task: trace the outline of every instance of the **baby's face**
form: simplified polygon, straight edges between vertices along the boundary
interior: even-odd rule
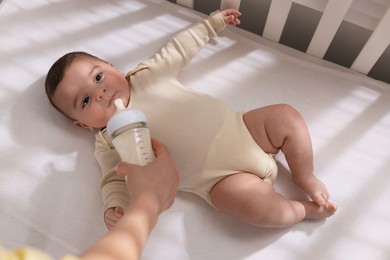
[[[74,119],[75,125],[90,129],[100,128],[105,127],[110,117],[115,113],[116,109],[113,101],[118,98],[122,98],[123,104],[127,105],[130,97],[130,89],[127,81],[124,75],[110,64],[100,60],[90,57],[79,57],[74,59],[69,68],[65,71],[64,76],[53,95],[52,100],[57,107],[67,115]]]

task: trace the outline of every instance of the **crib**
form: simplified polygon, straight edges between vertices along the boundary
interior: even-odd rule
[[[386,0],[310,0],[243,0],[239,1],[189,0],[101,0],[89,1],[65,0],[5,0],[0,3],[0,119],[0,135],[0,245],[7,248],[29,245],[45,250],[55,258],[68,254],[80,254],[107,232],[103,222],[102,203],[99,189],[100,169],[94,157],[94,134],[78,128],[52,108],[44,94],[43,85],[47,70],[58,57],[67,52],[77,50],[90,52],[109,61],[123,72],[127,72],[159,50],[172,36],[222,6],[239,8],[242,13],[242,25],[235,27],[229,26],[207,44],[179,75],[179,80],[187,87],[221,99],[235,110],[244,111],[276,103],[286,103],[295,107],[305,118],[311,135],[317,176],[327,185],[333,201],[339,205],[339,210],[333,217],[320,221],[304,221],[287,229],[270,229],[253,227],[215,210],[194,194],[179,192],[173,206],[162,214],[143,252],[142,259],[198,259],[253,260],[257,259],[390,260],[390,221],[390,181],[390,140],[389,29],[390,3]],[[308,199],[292,182],[287,163],[281,153],[276,156],[279,172],[274,188],[288,198]]]
[[[252,32],[272,41],[286,45],[316,57],[336,63],[379,80],[389,83],[390,53],[390,35],[389,31],[390,25],[390,12],[388,1],[357,1],[317,0],[313,1],[297,0],[261,0],[257,1],[239,0],[203,1],[185,0],[170,1],[207,14],[218,8],[232,8],[239,9],[243,12],[241,28]]]

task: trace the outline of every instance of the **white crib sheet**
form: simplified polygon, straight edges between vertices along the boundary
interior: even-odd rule
[[[239,111],[275,103],[288,103],[297,108],[306,118],[313,140],[317,174],[328,186],[332,200],[339,204],[339,210],[335,216],[323,221],[305,221],[288,229],[273,229],[255,228],[214,210],[199,198],[191,194],[179,193],[173,207],[162,215],[145,249],[142,259],[390,259],[390,220],[390,180],[390,86],[340,67],[268,41],[235,28],[227,28],[220,37],[208,44],[180,76],[185,85],[222,99]],[[56,258],[67,253],[79,254],[106,232],[102,219],[102,206],[98,185],[100,170],[93,157],[93,135],[74,126],[51,107],[44,94],[43,83],[46,71],[58,57],[68,51],[81,50],[90,52],[110,61],[125,72],[155,52],[176,32],[198,20],[200,16],[183,8],[161,0],[148,1],[104,0],[89,1],[41,0],[30,1],[6,0],[0,6],[0,88],[1,143],[0,172],[0,244],[8,248],[27,244],[44,249]],[[290,197],[300,198],[304,196],[292,183],[282,154],[278,156],[280,172],[275,189]]]

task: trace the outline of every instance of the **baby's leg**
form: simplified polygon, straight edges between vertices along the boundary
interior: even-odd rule
[[[273,189],[273,186],[265,182],[256,175],[247,173],[237,173],[223,179],[214,186],[211,192],[211,201],[216,208],[223,212],[236,217],[246,222],[257,226],[266,227],[286,227],[291,226],[307,218],[320,219],[330,216],[336,211],[336,206],[328,201],[321,207],[314,202],[308,201],[296,201],[287,199]]]
[[[308,196],[319,205],[323,205],[328,201],[329,195],[326,186],[318,179],[314,175],[313,156],[311,140],[309,134],[306,124],[301,114],[289,105],[279,104],[281,105],[274,105],[261,108],[250,111],[244,115],[244,120],[251,134],[259,146],[266,152],[276,154],[280,149],[284,153],[290,169],[294,182],[305,191]]]

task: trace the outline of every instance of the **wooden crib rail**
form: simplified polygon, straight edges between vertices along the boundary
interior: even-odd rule
[[[351,40],[352,36],[345,34],[345,27],[352,27],[353,29],[358,26],[350,23],[345,26],[347,14],[350,10],[355,0],[256,0],[169,0],[169,1],[206,13],[213,11],[206,9],[219,8],[235,8],[243,11],[243,23],[241,27],[265,38],[297,49],[311,55],[334,62],[374,78],[390,83],[390,1],[375,1],[382,5],[383,9],[387,9],[373,28],[362,28],[364,37],[360,36],[359,40],[355,43]],[[290,35],[290,39],[294,37],[292,32],[287,31],[293,27],[287,23],[298,20],[292,17],[292,9],[297,6],[308,8],[314,8],[320,18],[307,20],[313,24],[307,27],[313,28],[311,32],[303,33],[308,37],[307,42],[297,47],[285,40],[283,36]],[[259,16],[265,12],[264,23],[261,25],[261,18],[257,17],[245,20],[244,14],[250,10],[251,13],[255,11],[250,9],[249,5],[253,5],[253,9],[269,9],[259,11]],[[352,43],[340,42],[343,37],[349,39]],[[361,2],[367,1],[366,6],[374,2],[371,0],[362,0]],[[299,38],[300,34],[295,37]],[[372,19],[367,15],[368,19]]]

